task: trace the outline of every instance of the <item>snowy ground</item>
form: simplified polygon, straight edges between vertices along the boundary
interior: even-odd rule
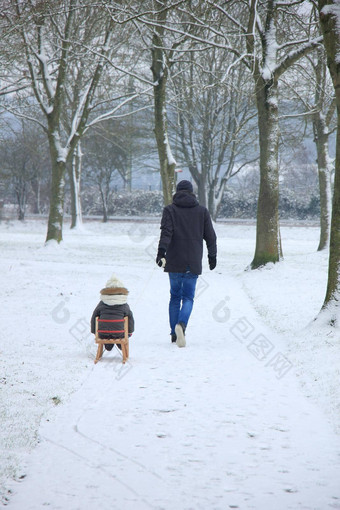
[[[317,253],[318,229],[314,227],[282,227],[284,262],[258,271],[244,271],[254,252],[255,226],[218,223],[218,268],[211,273],[205,263],[187,336],[187,347],[183,350],[170,343],[167,318],[168,278],[154,263],[159,226],[155,223],[88,223],[82,233],[65,230],[63,246],[43,246],[46,225],[38,220],[20,224],[16,222],[0,224],[1,266],[0,429],[0,501],[13,510],[62,509],[70,510],[105,509],[224,510],[230,508],[265,510],[313,510],[340,509],[340,342],[335,333],[328,329],[318,330],[311,324],[323,301],[327,276],[327,253]],[[130,361],[123,367],[119,352],[107,353],[98,365],[92,364],[95,347],[88,329],[89,319],[99,297],[99,291],[114,271],[130,290],[129,302],[136,320],[136,331],[131,340]]]

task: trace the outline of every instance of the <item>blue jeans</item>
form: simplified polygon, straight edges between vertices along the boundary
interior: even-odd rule
[[[195,291],[198,275],[190,272],[184,273],[169,273],[170,287],[169,319],[170,320],[171,334],[175,334],[175,325],[182,321],[186,326],[188,322],[193,306]]]

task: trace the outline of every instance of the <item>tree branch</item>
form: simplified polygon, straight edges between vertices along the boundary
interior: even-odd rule
[[[321,36],[317,38],[310,41],[297,50],[287,55],[287,57],[278,65],[274,71],[276,78],[279,78],[286,70],[297,62],[302,56],[306,55],[313,50],[319,46],[323,39],[323,37]]]

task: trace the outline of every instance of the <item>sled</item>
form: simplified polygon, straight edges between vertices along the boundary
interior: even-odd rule
[[[98,345],[97,353],[94,361],[95,365],[101,358],[103,353],[104,345],[107,344],[121,344],[123,358],[122,362],[125,363],[129,356],[129,346],[128,323],[128,319],[127,315],[124,319],[110,320],[98,319],[100,318],[96,317],[95,330],[95,341]],[[109,324],[110,328],[114,328],[114,333],[121,332],[123,337],[117,338],[100,338],[101,331],[106,332],[106,330],[101,330],[100,328],[104,323]]]

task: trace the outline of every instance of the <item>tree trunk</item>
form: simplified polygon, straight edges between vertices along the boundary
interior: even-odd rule
[[[199,179],[197,183],[197,193],[199,204],[207,208],[208,200],[208,196],[207,184],[205,176],[201,174],[199,174]]]
[[[208,204],[208,209],[210,213],[211,217],[213,221],[216,221],[220,210],[221,204],[226,187],[227,183],[227,180],[224,180],[220,185],[218,191],[216,185],[212,186],[209,187]],[[217,195],[216,193],[217,190]]]
[[[103,206],[103,223],[106,223],[108,220],[108,214],[107,205],[104,201]]]
[[[256,244],[254,259],[251,264],[251,268],[255,269],[270,262],[277,263],[282,256],[279,223],[279,190],[278,157],[279,126],[278,119],[278,86],[276,80],[264,80],[261,76],[256,76],[256,94],[258,113],[258,118],[260,149],[260,186],[257,210],[257,221]]]
[[[33,213],[36,214],[40,214],[41,212],[40,196],[41,192],[41,188],[40,179],[37,177],[31,181],[31,186],[33,190],[34,194],[34,206]]]
[[[330,236],[330,251],[329,260],[328,281],[325,301],[323,305],[327,305],[332,300],[337,307],[339,316],[340,297],[340,92],[337,92],[339,96],[338,109],[337,135],[336,140],[336,160],[335,171],[334,190],[332,212],[332,216]],[[340,91],[340,79],[338,79],[338,90]],[[340,320],[340,315],[337,319]]]
[[[81,167],[82,158],[81,147],[81,142],[79,141],[75,150],[74,151],[72,159],[72,163],[69,174],[70,175],[71,195],[71,214],[72,218],[71,223],[71,229],[82,225],[82,216],[80,196],[80,189]]]
[[[103,221],[105,224],[108,220],[108,211],[107,196],[107,192],[104,190],[103,189],[102,183],[99,183],[99,189],[102,201],[103,215]]]
[[[325,125],[323,120],[318,112],[313,120],[317,153],[318,172],[319,182],[320,208],[320,237],[318,251],[328,248],[330,231],[331,213],[331,202],[332,198],[331,183],[331,174],[329,166],[328,133],[325,129]]]
[[[164,51],[162,49],[162,42],[159,36],[154,34],[153,38],[152,61],[152,65],[151,69],[153,74],[154,84],[154,111],[155,125],[154,129],[157,145],[160,167],[160,171],[162,183],[164,204],[167,205],[171,203],[173,194],[175,191],[175,172],[176,162],[173,157],[171,151],[168,138],[166,107],[166,88],[168,72],[165,63]]]
[[[131,142],[129,145],[127,159],[127,168],[126,177],[124,180],[124,185],[127,192],[131,192],[132,190],[132,157]]]
[[[218,213],[218,204],[215,196],[214,189],[212,186],[209,188],[208,205],[208,209],[211,217],[213,221],[216,221]]]
[[[18,206],[18,219],[19,221],[23,221],[25,217],[26,201],[27,192],[26,191],[26,185],[25,181],[21,176],[18,180],[16,187],[16,191]]]
[[[52,175],[50,195],[50,206],[46,242],[53,240],[57,241],[59,244],[62,240],[63,217],[64,209],[64,193],[65,183],[66,161],[61,155],[58,147],[56,143],[55,137],[52,130],[52,135],[49,134],[49,145],[51,157]]]
[[[128,127],[129,131],[128,138],[129,141],[128,146],[127,161],[126,174],[124,177],[124,183],[126,191],[131,192],[132,190],[132,174],[133,152],[133,120],[134,122],[133,113],[133,107],[134,109],[133,101],[130,101],[129,106],[129,112]],[[134,88],[133,77],[130,75],[128,90],[129,94],[133,95],[135,91]]]
[[[336,154],[335,167],[335,173],[332,215],[330,238],[330,252],[329,257],[328,280],[325,300],[322,307],[331,310],[331,315],[329,319],[330,324],[339,326],[340,316],[340,68],[337,57],[338,49],[340,46],[340,34],[338,14],[338,4],[334,1],[328,0],[319,0],[318,4],[320,13],[320,19],[327,56],[327,62],[334,87],[336,96],[337,116]],[[323,11],[324,6],[328,6],[329,10]]]

